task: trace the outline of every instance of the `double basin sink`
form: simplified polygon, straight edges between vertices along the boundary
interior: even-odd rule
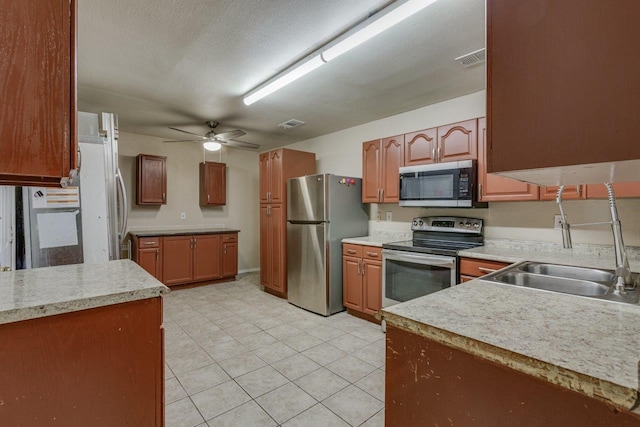
[[[615,302],[640,305],[640,292],[637,287],[620,294],[614,293],[614,287],[617,277],[614,271],[535,262],[522,262],[482,277],[481,280],[497,283],[532,288],[540,290],[563,293]],[[635,274],[633,278],[635,283],[638,278]]]

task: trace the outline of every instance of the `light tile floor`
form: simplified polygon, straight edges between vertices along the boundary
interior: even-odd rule
[[[236,426],[248,427],[275,426],[323,426],[384,426],[384,336],[378,325],[359,319],[344,312],[326,318],[298,308],[261,290],[257,273],[250,273],[233,282],[173,291],[164,298],[165,352],[165,395],[167,427]]]

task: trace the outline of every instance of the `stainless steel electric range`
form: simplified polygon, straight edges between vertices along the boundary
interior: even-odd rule
[[[458,254],[460,250],[476,247],[483,245],[483,220],[463,217],[420,217],[413,219],[412,226],[413,236],[412,240],[383,244],[383,266],[382,277],[383,298],[382,305],[385,307],[429,294],[457,284],[459,279]]]

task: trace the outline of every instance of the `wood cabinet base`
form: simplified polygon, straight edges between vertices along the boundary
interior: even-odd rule
[[[162,298],[147,299],[1,325],[0,332],[3,342],[0,353],[2,372],[0,376],[0,424],[10,426],[50,425],[71,426],[164,426],[164,331],[162,327]]]
[[[376,319],[373,315],[348,308],[347,309],[348,314],[352,315],[359,318],[375,323],[380,324],[381,322],[380,320]]]
[[[620,412],[600,401],[538,379],[389,325],[386,340],[385,422],[387,426],[447,425],[474,426],[536,426],[555,427],[578,426],[640,426],[640,417],[627,412]]]
[[[285,292],[280,292],[268,287],[263,285],[264,291],[272,295],[276,296],[280,298],[287,299],[287,293]]]

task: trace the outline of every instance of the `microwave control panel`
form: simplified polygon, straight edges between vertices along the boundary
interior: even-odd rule
[[[464,199],[469,198],[470,188],[470,175],[467,173],[461,173],[459,177],[459,185],[458,198],[460,199]]]

